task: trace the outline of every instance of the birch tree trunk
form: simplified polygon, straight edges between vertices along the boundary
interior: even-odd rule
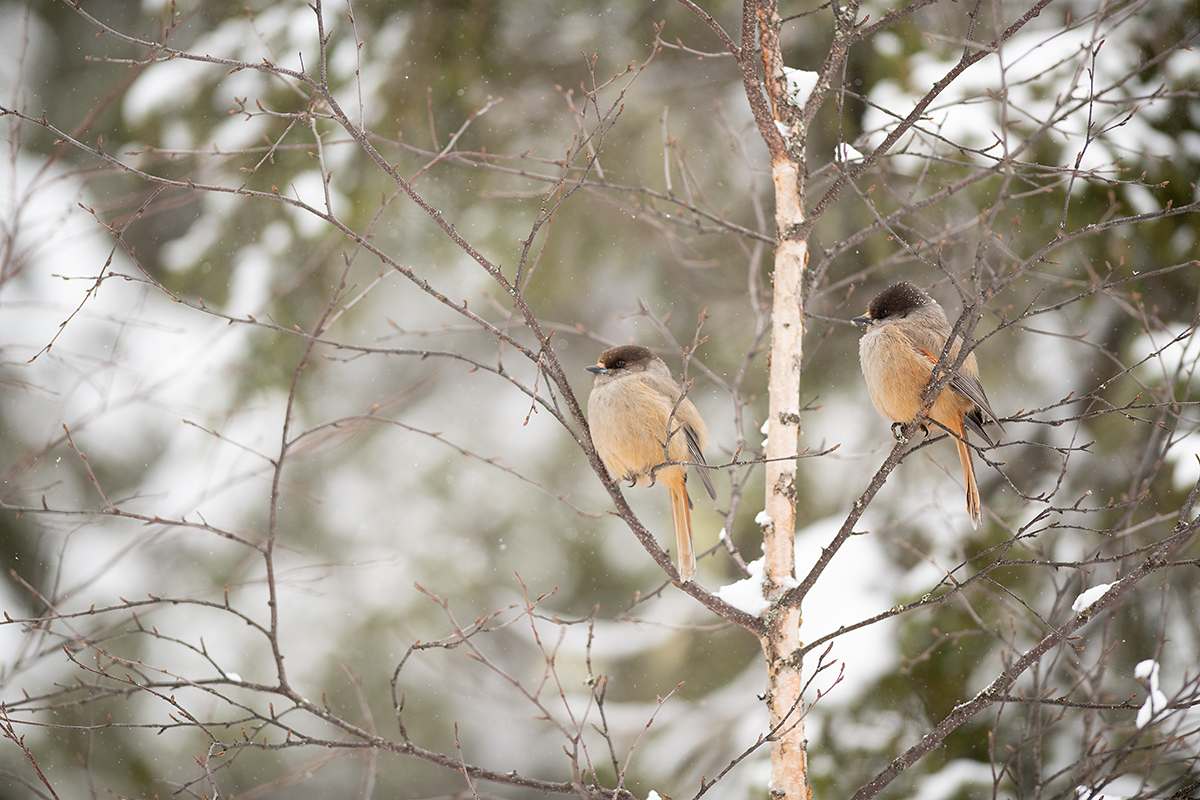
[[[778,245],[775,258],[769,381],[769,432],[767,446],[765,509],[770,520],[764,527],[765,589],[778,596],[795,582],[794,544],[796,487],[796,454],[800,431],[799,398],[802,351],[801,279],[807,259],[807,241],[784,239]],[[761,641],[768,667],[768,701],[772,731],[771,797],[805,800],[809,797],[804,739],[801,664],[799,660],[801,613],[799,606],[778,606]],[[776,190],[776,218],[779,231],[787,230],[802,221],[803,210],[799,202],[800,165],[788,158],[773,159],[772,169]]]
[[[809,226],[804,216],[807,130],[829,90],[830,80],[844,58],[844,39],[855,13],[853,1],[835,20],[835,39],[814,87],[808,98],[793,96],[782,57],[779,36],[781,24],[776,0],[743,0],[742,43],[737,53],[747,97],[770,155],[775,195],[777,242],[774,263],[771,343],[769,366],[769,432],[766,446],[764,550],[764,593],[777,600],[795,584],[796,455],[799,451],[800,422],[799,399],[804,327],[802,285],[808,257]],[[760,639],[768,669],[767,693],[772,735],[770,796],[790,800],[807,800],[812,796],[808,781],[803,718],[804,711],[803,684],[800,656],[802,613],[798,604],[779,603],[767,614],[765,632]]]
[[[803,202],[804,158],[799,114],[789,101],[778,36],[780,21],[775,0],[746,0],[743,17],[743,76],[754,67],[752,38],[756,32],[770,108],[760,103],[756,111],[759,127],[770,151],[774,186],[778,242],[774,258],[771,350],[769,364],[769,430],[766,451],[765,509],[768,519],[764,526],[764,591],[777,598],[795,582],[796,459],[800,432],[799,397],[803,351],[802,278],[807,259],[807,238],[799,234],[804,219]],[[767,620],[767,630],[761,641],[768,669],[767,695],[772,735],[770,792],[772,797],[802,800],[810,798],[804,738],[801,664],[799,654],[802,617],[799,606],[777,606]],[[757,87],[747,81],[747,96],[763,96]]]

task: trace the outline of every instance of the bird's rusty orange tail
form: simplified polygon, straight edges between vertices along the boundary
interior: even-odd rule
[[[956,442],[963,473],[966,495],[967,510],[971,518],[973,528],[977,528],[981,520],[981,505],[969,445],[960,437]]]
[[[690,520],[690,505],[685,480],[663,480],[669,492],[676,535],[678,565],[681,581],[688,582],[694,578],[696,571],[696,562]]]

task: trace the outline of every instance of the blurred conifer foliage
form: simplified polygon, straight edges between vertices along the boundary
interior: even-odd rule
[[[3,797],[669,797],[764,798],[770,792],[761,626],[783,605],[802,608],[808,781],[819,797],[1200,797],[1200,555],[1196,508],[1200,463],[1199,63],[1197,5],[1182,0],[780,3],[778,34],[797,109],[836,51],[804,138],[805,312],[795,582],[756,608],[765,491],[762,466],[775,228],[771,166],[731,45],[752,54],[758,35],[733,0],[229,2],[222,0],[6,0],[0,4],[0,474],[0,784]],[[859,371],[855,317],[878,291],[902,278],[928,289],[966,338],[1006,432],[975,456],[985,520],[973,531],[965,512],[954,444],[937,428],[898,445],[872,407]],[[596,355],[629,340],[656,349],[708,421],[716,503],[692,486],[700,576],[685,592],[670,577],[671,523],[665,490],[610,489],[588,442],[583,413]]]

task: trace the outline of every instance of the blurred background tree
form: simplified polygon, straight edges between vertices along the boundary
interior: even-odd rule
[[[763,521],[763,438],[775,207],[770,160],[737,64],[716,28],[743,44],[739,3],[594,2],[252,3],[0,2],[4,140],[0,256],[4,580],[0,585],[0,775],[7,796],[539,797],[549,793],[764,797],[768,792],[763,653],[752,632]],[[1200,477],[1196,325],[1200,307],[1195,176],[1200,170],[1198,8],[1186,2],[918,3],[782,4],[777,35],[788,68],[824,71],[828,91],[790,146],[806,159],[802,437],[796,489],[796,587],[761,616],[802,602],[809,779],[817,796],[1195,797],[1200,790],[1199,637],[1195,488]],[[630,529],[672,538],[665,492],[628,491],[631,512],[597,481],[577,411],[600,350],[630,340],[653,347],[681,374],[709,425],[718,503],[696,496],[699,584],[682,593]],[[850,320],[877,291],[903,277],[930,290],[977,348],[985,387],[1008,432],[997,449],[975,453],[986,517],[975,531],[964,512],[954,447],[935,433],[897,447],[864,392]],[[1086,589],[1113,584],[1094,612],[1071,606]]]

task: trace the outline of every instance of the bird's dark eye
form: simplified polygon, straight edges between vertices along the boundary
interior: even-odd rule
[[[621,359],[619,359],[613,363],[613,368],[621,368],[625,366],[626,362]]]
[[[876,319],[881,319],[885,318],[889,315],[889,311],[886,309],[882,309],[877,313]]]

